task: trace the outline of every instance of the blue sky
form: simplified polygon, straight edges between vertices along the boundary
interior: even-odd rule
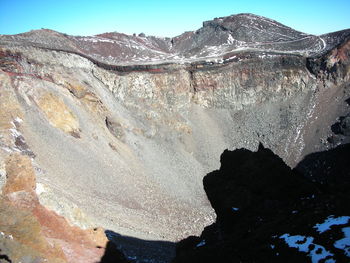
[[[247,12],[268,17],[303,32],[314,34],[322,34],[343,29],[350,28],[350,0],[335,0],[331,1],[319,0],[308,0],[280,1],[270,0],[266,1],[258,0],[203,0],[199,1],[181,0],[172,1],[158,0],[102,0],[98,1],[64,0],[53,1],[47,0],[0,0],[0,34],[14,34],[28,31],[34,29],[47,28],[73,35],[92,35],[105,32],[115,31],[130,34],[143,32],[149,35],[173,37],[187,31],[195,30],[201,27],[203,21],[222,16]]]

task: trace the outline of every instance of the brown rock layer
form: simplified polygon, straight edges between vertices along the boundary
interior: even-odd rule
[[[6,168],[7,182],[3,189],[3,194],[8,194],[20,191],[29,192],[34,191],[36,186],[36,181],[33,167],[32,166],[30,158],[17,153],[10,155],[6,161]]]
[[[99,228],[83,230],[75,226],[71,226],[66,219],[47,209],[40,204],[35,192],[35,177],[34,170],[29,157],[17,153],[9,156],[6,162],[6,168],[7,180],[3,190],[3,194],[0,198],[0,254],[7,257],[12,262],[26,262],[30,263],[39,262],[43,262],[62,263],[66,262],[77,263],[94,263],[99,262],[105,253],[106,246],[108,241],[103,230]],[[116,258],[116,262],[120,262],[121,258]]]

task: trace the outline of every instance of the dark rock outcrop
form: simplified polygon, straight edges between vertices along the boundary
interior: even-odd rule
[[[345,145],[334,150],[315,154],[308,156],[299,164],[295,170],[291,170],[282,160],[271,151],[260,145],[258,152],[253,152],[243,149],[232,151],[225,151],[221,157],[221,168],[207,175],[203,180],[205,190],[211,203],[217,214],[217,219],[215,223],[205,229],[200,237],[191,237],[178,243],[177,250],[177,256],[173,262],[311,262],[328,262],[320,260],[337,260],[337,262],[348,262],[350,255],[345,251],[337,248],[338,240],[342,240],[342,227],[350,225],[350,214],[349,180],[350,176],[350,170],[346,161],[350,155],[350,145]],[[331,222],[335,217],[344,221],[339,224],[334,224],[330,230],[320,230],[322,221]],[[316,183],[306,178],[318,178]]]
[[[112,135],[119,139],[123,139],[124,135],[124,132],[122,127],[120,123],[116,120],[112,118],[107,116],[105,120],[106,126]]]
[[[348,162],[350,155],[350,144],[345,144],[339,146],[334,149],[329,150],[324,152],[313,153],[305,157],[295,168],[295,170],[303,174],[308,179],[321,185],[323,190],[332,193],[342,194],[344,195],[348,194],[350,187],[350,171]]]
[[[345,111],[344,111],[342,115],[337,117],[337,121],[331,125],[331,129],[332,133],[328,136],[327,140],[327,144],[332,148],[333,148],[339,145],[349,144],[350,142],[350,107],[349,99],[346,100],[347,103],[347,107]]]

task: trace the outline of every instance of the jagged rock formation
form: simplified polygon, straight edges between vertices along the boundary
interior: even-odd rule
[[[6,171],[2,168],[8,155],[16,151],[30,157],[34,165],[39,199],[41,204],[63,216],[72,224],[85,228],[98,225],[116,232],[147,239],[164,239],[172,241],[200,233],[204,227],[214,221],[215,215],[202,188],[202,176],[218,167],[218,157],[224,149],[245,148],[255,151],[260,141],[284,159],[293,168],[306,154],[332,147],[327,141],[333,132],[329,128],[339,116],[344,116],[349,112],[345,100],[349,98],[350,31],[346,30],[321,36],[306,35],[266,18],[246,14],[206,21],[201,29],[170,39],[109,33],[91,37],[73,37],[49,30],[40,30],[12,36],[0,35],[0,99],[1,103],[0,122],[0,183],[5,184]]]
[[[215,223],[205,229],[200,237],[191,237],[178,243],[176,259],[172,262],[231,262],[347,262],[350,256],[349,249],[350,210],[349,203],[350,170],[346,163],[350,153],[350,145],[347,144],[336,149],[320,153],[315,153],[309,156],[298,165],[296,170],[292,171],[280,158],[261,145],[256,153],[243,149],[233,151],[225,151],[221,156],[221,165],[220,170],[212,172],[205,176],[203,181],[205,190],[211,203],[217,214],[217,219]]]

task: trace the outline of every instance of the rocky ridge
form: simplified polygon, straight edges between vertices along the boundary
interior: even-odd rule
[[[349,82],[349,29],[321,36],[311,36],[294,30],[269,19],[249,14],[242,14],[205,22],[201,29],[170,39],[109,33],[92,37],[73,37],[49,30],[40,30],[12,36],[0,36],[0,78],[1,94],[0,153],[1,183],[6,184],[5,160],[13,151],[31,157],[37,180],[38,196],[41,204],[66,218],[69,223],[85,228],[100,225],[107,229],[140,238],[175,241],[190,235],[199,235],[203,228],[216,219],[202,187],[202,176],[218,167],[218,156],[226,149],[246,148],[255,151],[260,141],[284,159],[292,168],[307,154],[333,147],[327,140],[333,133],[329,127],[341,116],[348,114]]]
[[[4,44],[14,46],[34,46],[47,49],[65,51],[82,55],[99,63],[104,63],[117,66],[130,65],[146,65],[170,63],[188,63],[196,61],[204,61],[223,62],[228,59],[228,55],[233,55],[242,51],[291,54],[306,56],[312,56],[324,54],[348,38],[349,31],[345,30],[320,36],[316,36],[299,32],[276,21],[263,17],[251,14],[240,14],[231,16],[217,18],[213,20],[204,22],[203,27],[195,31],[185,33],[173,38],[162,38],[141,34],[132,36],[116,32],[106,33],[94,36],[71,36],[47,29],[35,30],[21,34],[8,36],[2,35],[0,41]]]

